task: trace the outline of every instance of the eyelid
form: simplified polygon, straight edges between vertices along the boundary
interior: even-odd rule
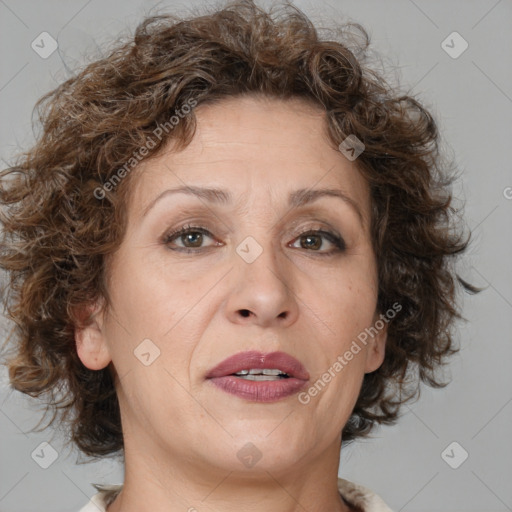
[[[215,240],[215,237],[211,231],[207,228],[203,226],[197,225],[192,225],[188,223],[183,226],[179,228],[173,229],[166,231],[162,237],[162,243],[169,244],[173,239],[177,239],[183,234],[190,232],[198,232],[203,234],[207,236],[213,240]]]
[[[303,237],[308,235],[319,236],[324,238],[336,248],[330,251],[325,252],[315,251],[306,251],[314,254],[326,256],[333,255],[338,252],[344,252],[347,248],[346,243],[343,237],[334,231],[330,231],[325,229],[309,229],[300,232],[294,239],[290,242],[293,243]]]
[[[320,256],[332,256],[341,252],[345,252],[347,248],[345,240],[337,231],[331,227],[319,226],[317,220],[317,225],[304,228],[294,235],[293,240],[286,245],[289,247],[302,237],[308,236],[318,236],[326,240],[334,246],[334,250],[328,251],[310,250],[303,248],[304,251]],[[187,223],[181,227],[166,231],[161,238],[161,243],[167,246],[173,241],[188,233],[200,233],[212,239],[215,243],[205,247],[182,247],[170,249],[174,251],[188,253],[196,253],[203,252],[212,248],[221,246],[226,244],[220,242],[220,244],[210,229],[204,226]]]

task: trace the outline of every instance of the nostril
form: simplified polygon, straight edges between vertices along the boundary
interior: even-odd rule
[[[250,311],[246,309],[242,309],[244,310],[240,310],[240,312],[243,317],[247,317],[250,316]]]

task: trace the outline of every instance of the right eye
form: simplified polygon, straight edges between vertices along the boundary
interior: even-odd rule
[[[184,252],[198,252],[205,247],[202,246],[205,237],[213,239],[212,235],[205,227],[187,225],[173,232],[168,233],[164,236],[163,243],[167,246],[171,246],[175,240],[181,241],[183,245],[175,247],[168,247],[173,250]],[[220,245],[218,244],[212,244],[206,247],[210,247],[213,245]]]

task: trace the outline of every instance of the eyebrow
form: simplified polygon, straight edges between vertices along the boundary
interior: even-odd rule
[[[339,189],[323,188],[318,189],[300,189],[290,192],[288,201],[290,208],[298,208],[315,201],[323,197],[336,197],[342,200],[354,210],[358,217],[361,224],[364,224],[364,219],[360,207],[356,201]],[[195,196],[208,202],[219,204],[232,204],[232,196],[228,191],[216,188],[212,188],[193,186],[183,186],[177,188],[165,190],[149,203],[144,209],[142,216],[146,216],[149,211],[159,200],[170,195],[180,193]]]

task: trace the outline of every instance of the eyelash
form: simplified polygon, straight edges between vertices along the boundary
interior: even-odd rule
[[[313,250],[307,252],[312,252],[319,256],[332,256],[346,250],[345,241],[335,233],[323,230],[308,230],[299,234],[294,240],[300,239],[301,237],[312,236],[318,236],[322,235],[324,237],[336,247],[334,249],[328,252],[320,252]],[[208,236],[213,239],[212,234],[206,228],[199,226],[187,225],[175,231],[165,234],[162,241],[164,245],[169,245],[174,240],[186,234],[195,233],[200,233]],[[171,248],[171,250],[186,253],[196,253],[206,248],[199,247],[197,248],[188,248],[180,247],[178,248]]]

